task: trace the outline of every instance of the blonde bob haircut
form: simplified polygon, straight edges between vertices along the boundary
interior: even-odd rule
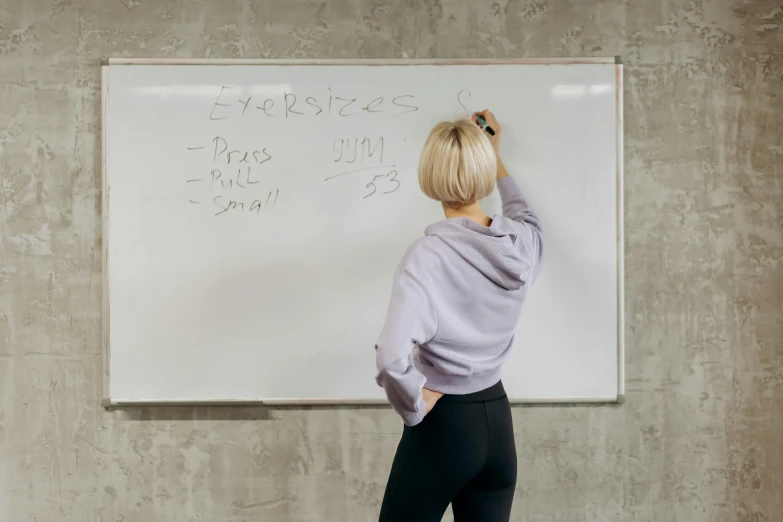
[[[467,119],[461,119],[453,122],[447,121],[439,123],[433,128],[424,144],[419,161],[418,174],[419,184],[423,192],[432,199],[442,202],[446,207],[454,209],[470,205],[490,195],[495,186],[497,171],[497,158],[489,139],[475,123]]]

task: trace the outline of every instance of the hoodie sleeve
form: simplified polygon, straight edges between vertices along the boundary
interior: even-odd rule
[[[412,426],[420,423],[426,414],[426,405],[421,392],[427,379],[414,367],[412,351],[415,345],[425,343],[434,337],[436,329],[436,313],[434,305],[428,294],[412,274],[403,268],[396,275],[385,323],[376,346],[376,364],[378,372],[376,382],[383,387],[392,406],[407,425]]]
[[[532,270],[533,278],[540,272],[540,263],[543,253],[542,230],[539,216],[531,210],[511,175],[498,180],[497,185],[501,197],[503,216],[523,224],[526,232],[521,238],[524,246],[532,253],[533,265]]]

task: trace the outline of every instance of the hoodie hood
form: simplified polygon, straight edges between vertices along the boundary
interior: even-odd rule
[[[483,226],[467,218],[456,218],[446,219],[431,225],[425,231],[425,235],[438,237],[478,271],[499,286],[507,290],[517,290],[525,284],[530,265],[526,258],[525,254],[517,243],[517,223],[507,218],[495,215],[489,227]]]

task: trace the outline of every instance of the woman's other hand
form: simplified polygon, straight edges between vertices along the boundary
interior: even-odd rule
[[[443,396],[443,393],[438,392],[423,388],[422,391],[423,398],[427,406],[427,413],[429,413],[435,405],[438,400]]]

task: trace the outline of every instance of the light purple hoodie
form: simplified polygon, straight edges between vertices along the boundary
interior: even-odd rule
[[[487,388],[499,382],[501,366],[509,353],[527,290],[539,272],[542,249],[541,227],[537,215],[530,210],[512,177],[504,177],[497,184],[503,204],[503,216],[494,216],[488,228],[466,218],[445,219],[428,227],[423,238],[416,241],[405,254],[395,275],[386,321],[376,346],[377,383],[384,388],[391,405],[409,427],[418,424],[427,413],[422,394],[422,387],[447,394],[470,394]]]

